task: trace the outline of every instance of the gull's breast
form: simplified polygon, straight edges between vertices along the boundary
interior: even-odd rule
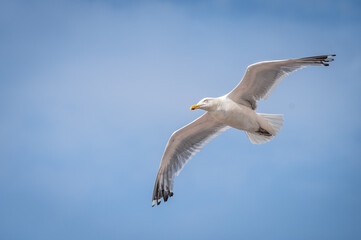
[[[226,101],[217,108],[217,110],[209,112],[214,118],[223,123],[231,127],[242,130],[252,131],[256,131],[259,127],[257,120],[257,115],[251,108],[236,103],[231,100]]]

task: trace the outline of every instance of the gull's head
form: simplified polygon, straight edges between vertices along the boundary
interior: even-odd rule
[[[191,106],[190,109],[192,110],[199,109],[197,108],[202,109],[208,111],[209,111],[216,107],[217,106],[217,102],[215,98],[204,98],[196,104]]]

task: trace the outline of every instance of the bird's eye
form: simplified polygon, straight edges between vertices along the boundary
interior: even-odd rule
[[[207,103],[208,101],[209,100],[204,100],[204,103]]]

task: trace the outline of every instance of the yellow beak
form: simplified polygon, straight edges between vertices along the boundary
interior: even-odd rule
[[[201,106],[199,105],[195,104],[197,105],[193,105],[189,108],[192,110],[193,110],[197,109]]]

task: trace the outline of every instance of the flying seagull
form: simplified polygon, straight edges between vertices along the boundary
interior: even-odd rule
[[[242,80],[232,91],[225,95],[217,98],[204,98],[196,104],[191,106],[191,110],[200,109],[207,111],[202,116],[173,133],[168,142],[162,158],[158,173],[156,178],[152,200],[152,206],[160,204],[162,197],[165,203],[173,195],[174,179],[180,172],[187,162],[208,143],[215,137],[231,127],[245,131],[250,140],[254,144],[266,143],[278,134],[283,124],[283,114],[266,114],[256,113],[257,103],[260,99],[266,100],[277,85],[286,77],[290,74],[309,65],[318,65],[329,66],[328,62],[333,61],[332,55],[317,56],[296,59],[269,61],[259,62],[248,66],[247,70]]]

